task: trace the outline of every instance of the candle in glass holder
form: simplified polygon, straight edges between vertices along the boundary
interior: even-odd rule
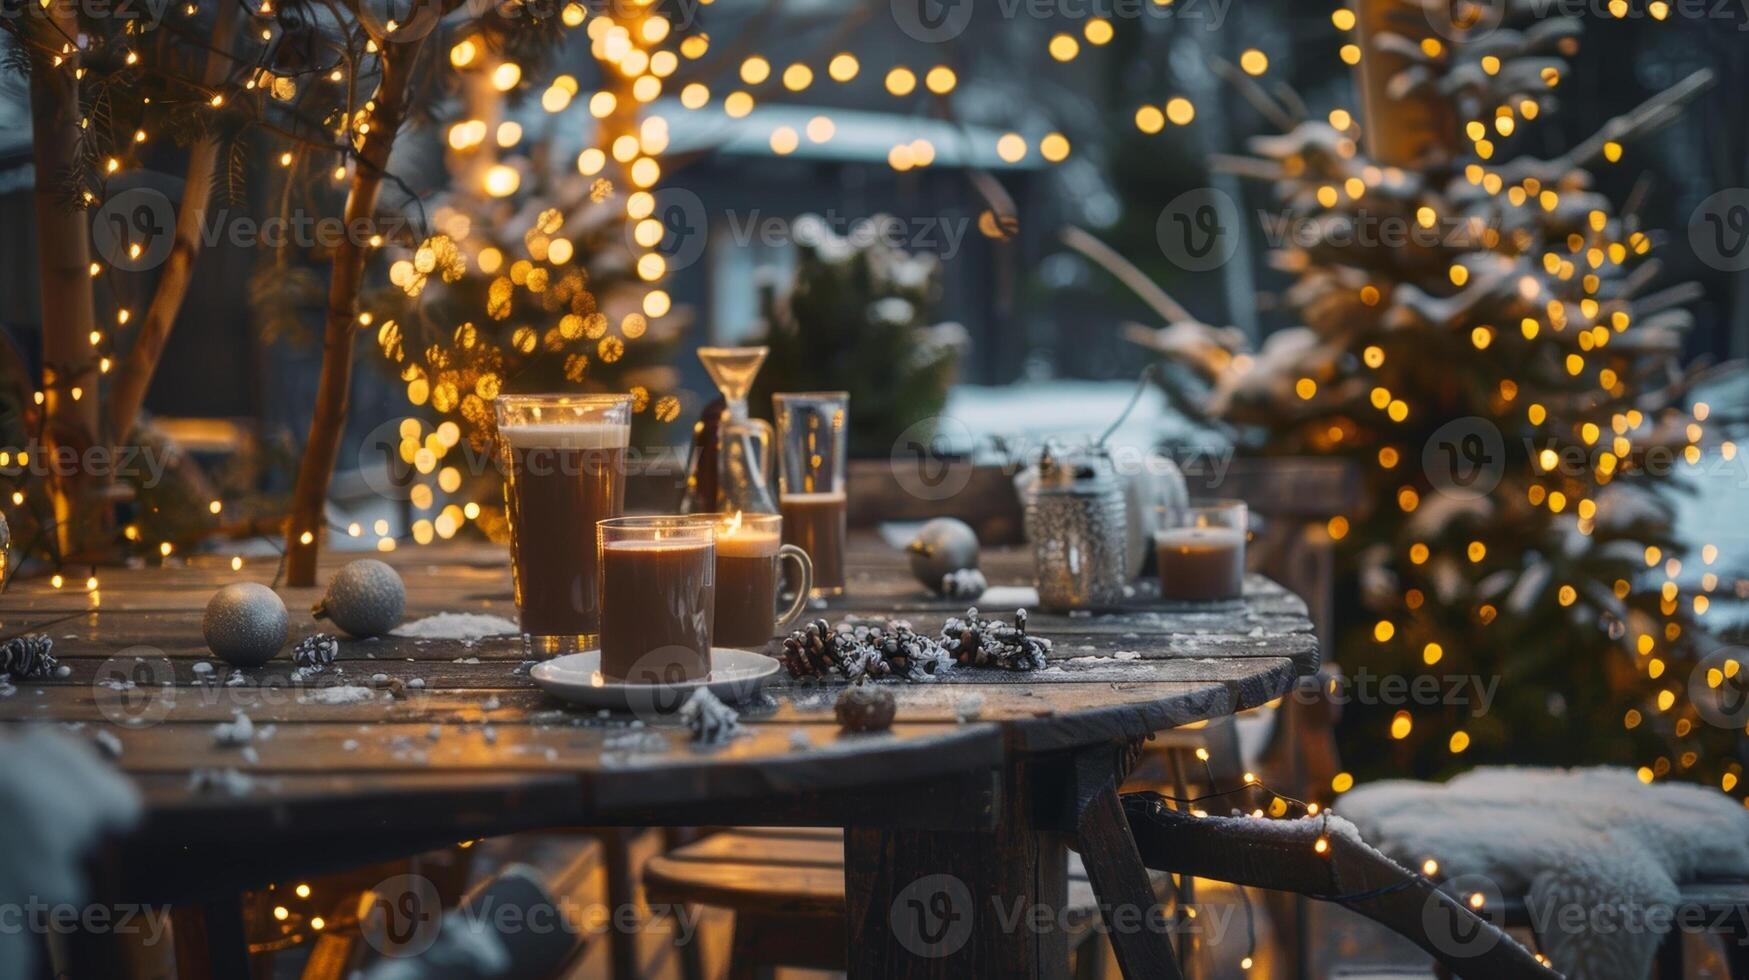
[[[1232,502],[1205,506],[1174,508],[1163,514],[1162,526],[1154,537],[1162,598],[1174,600],[1204,601],[1240,598],[1243,591],[1246,513],[1244,503]]]

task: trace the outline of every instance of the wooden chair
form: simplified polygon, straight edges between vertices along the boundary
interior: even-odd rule
[[[1291,893],[1340,904],[1412,940],[1443,966],[1459,976],[1479,980],[1553,980],[1558,976],[1532,953],[1448,892],[1363,844],[1337,833],[1326,833],[1319,820],[1269,821],[1219,816],[1195,817],[1167,805],[1157,793],[1130,793],[1123,800],[1132,837],[1144,865],[1153,870]]]
[[[836,829],[784,828],[742,828],[719,833],[649,860],[644,867],[644,888],[651,904],[697,904],[733,910],[735,917],[729,976],[733,980],[768,977],[775,966],[842,971],[845,967],[846,912],[843,832]],[[1103,976],[1106,946],[1095,930],[1100,913],[1081,860],[1072,854],[1069,867],[1069,909],[1066,915],[1077,980],[1091,980]],[[684,957],[686,980],[701,980],[703,971],[695,972],[696,957]]]

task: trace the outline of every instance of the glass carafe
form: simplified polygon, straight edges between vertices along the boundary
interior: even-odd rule
[[[725,409],[718,423],[716,510],[729,513],[778,513],[777,499],[772,489],[773,455],[773,430],[770,423],[750,417],[747,398],[751,386],[769,351],[765,346],[747,347],[701,347],[697,355],[724,397]]]

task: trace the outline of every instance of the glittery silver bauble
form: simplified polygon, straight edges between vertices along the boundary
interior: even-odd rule
[[[334,576],[323,599],[311,609],[317,619],[327,618],[353,638],[368,638],[386,634],[401,623],[405,605],[405,586],[399,574],[389,565],[374,559],[363,559],[348,563]]]
[[[253,667],[272,659],[284,643],[287,635],[288,615],[284,603],[272,589],[258,583],[245,582],[227,585],[214,594],[206,606],[202,626],[207,645],[213,653],[234,666]]]
[[[913,573],[924,585],[937,592],[941,590],[944,577],[958,571],[977,568],[979,564],[979,542],[975,531],[964,522],[953,518],[936,518],[925,524],[907,547]]]

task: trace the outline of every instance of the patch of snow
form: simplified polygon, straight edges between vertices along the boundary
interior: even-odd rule
[[[255,728],[249,716],[241,712],[236,712],[232,721],[218,724],[214,728],[212,733],[215,743],[224,747],[235,747],[247,745],[255,738]]]
[[[375,700],[377,694],[369,688],[358,685],[338,685],[340,686],[324,687],[308,692],[304,700],[327,705],[341,705],[365,703]]]
[[[985,699],[983,694],[973,692],[955,697],[953,701],[953,710],[957,722],[966,723],[976,719],[981,712]]]
[[[254,788],[256,781],[254,777],[235,768],[225,769],[199,769],[191,773],[189,784],[190,790],[199,792],[212,791],[222,791],[234,796],[248,795]]]
[[[500,616],[482,614],[445,612],[403,624],[393,631],[393,635],[416,638],[472,641],[493,636],[521,634],[517,623]]]

